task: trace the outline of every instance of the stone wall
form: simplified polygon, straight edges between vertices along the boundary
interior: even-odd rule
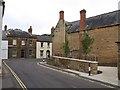
[[[108,26],[95,29],[91,30],[88,30],[89,35],[94,38],[94,42],[92,46],[91,47],[91,52],[89,54],[89,59],[92,58],[95,60],[96,57],[96,61],[97,60],[99,64],[109,65],[113,64],[116,65],[117,61],[117,44],[114,42],[118,41],[118,26],[116,25],[112,25],[114,26]],[[73,33],[67,34],[67,38],[69,42],[70,48],[71,51],[75,49],[75,50],[79,50],[79,32],[75,32],[77,33]],[[75,53],[76,54],[71,56],[74,56],[78,54]],[[73,58],[78,58],[78,56],[77,56]],[[78,52],[79,54],[79,51]]]
[[[29,38],[20,37],[16,37],[13,36],[9,37],[8,38],[8,56],[9,60],[11,58],[16,58],[14,59],[21,58],[21,50],[24,50],[24,58],[36,58],[36,39],[32,38],[27,37]],[[13,49],[14,50],[16,50],[16,54],[17,53],[15,57],[12,56]],[[16,45],[13,45],[13,39],[16,39],[17,41]],[[26,41],[25,42],[25,45],[21,45],[22,40]],[[29,55],[29,51],[31,48],[32,52],[32,55]],[[29,40],[32,40],[32,45],[29,45]]]
[[[57,24],[55,29],[53,33],[52,34],[52,39],[53,51],[53,55],[59,55],[59,56],[63,55],[63,47],[65,40],[65,24],[64,20],[59,20],[58,24]]]
[[[88,71],[89,65],[90,63],[91,70],[91,74],[97,74],[98,72],[98,67],[97,69],[98,63],[99,62],[94,61],[82,60],[78,59],[68,58],[63,57],[53,56],[52,60],[54,61],[54,65],[65,68],[67,68],[79,71],[88,73],[89,69]]]
[[[105,64],[116,64],[117,62],[117,44],[114,42],[118,41],[118,26],[112,26],[108,27],[100,28],[92,30],[91,30],[88,32],[90,36],[94,38],[94,42],[92,46],[91,47],[91,51],[89,55],[95,55],[97,58],[98,62],[102,64],[102,63]]]

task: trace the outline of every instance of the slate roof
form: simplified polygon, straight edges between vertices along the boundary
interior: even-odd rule
[[[41,35],[36,35],[37,38],[39,42],[51,42],[52,40],[52,39],[51,35],[45,34]]]
[[[4,31],[6,30],[2,30],[2,40],[7,40],[7,36],[10,36],[8,35],[15,37],[13,36],[24,37],[32,37],[37,38],[32,35],[32,34],[25,31],[23,31],[20,29],[7,29],[9,30]]]
[[[31,36],[28,32],[24,31],[23,31],[20,29],[13,29],[15,30],[11,29],[9,29],[7,30],[8,34],[8,35],[19,36]]]
[[[100,27],[108,26],[118,24],[120,24],[120,10],[116,10],[118,11],[115,11],[107,13],[92,17],[86,19],[87,29],[92,29]],[[80,28],[79,24],[80,20],[72,22],[65,22],[67,23],[65,24],[70,26],[70,28],[66,30],[69,34],[70,33],[79,31],[79,26]]]

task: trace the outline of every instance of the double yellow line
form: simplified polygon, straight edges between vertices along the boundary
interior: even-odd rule
[[[4,65],[8,68],[17,81],[23,90],[29,90],[27,88],[17,75],[7,64],[3,61]]]

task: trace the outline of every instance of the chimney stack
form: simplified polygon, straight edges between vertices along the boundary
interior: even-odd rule
[[[64,20],[64,11],[60,11],[59,13],[60,17],[60,20]]]
[[[86,24],[86,10],[84,9],[80,11],[80,30],[85,30]]]
[[[29,27],[28,32],[32,34],[32,26],[30,26],[30,29]]]
[[[4,26],[4,31],[7,31],[7,25]]]
[[[53,26],[51,29],[51,33],[53,33],[55,29]]]

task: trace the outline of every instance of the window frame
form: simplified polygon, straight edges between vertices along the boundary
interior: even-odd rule
[[[26,45],[25,40],[22,40],[21,43],[22,46],[25,46]]]
[[[18,50],[14,49],[12,51],[12,57],[16,57],[17,55],[17,51]]]
[[[15,39],[13,39],[12,43],[13,45],[17,45],[17,40]]]
[[[40,50],[40,57],[43,57],[44,55],[44,50]]]
[[[41,43],[41,47],[43,48],[44,47],[44,43],[42,41]]]

